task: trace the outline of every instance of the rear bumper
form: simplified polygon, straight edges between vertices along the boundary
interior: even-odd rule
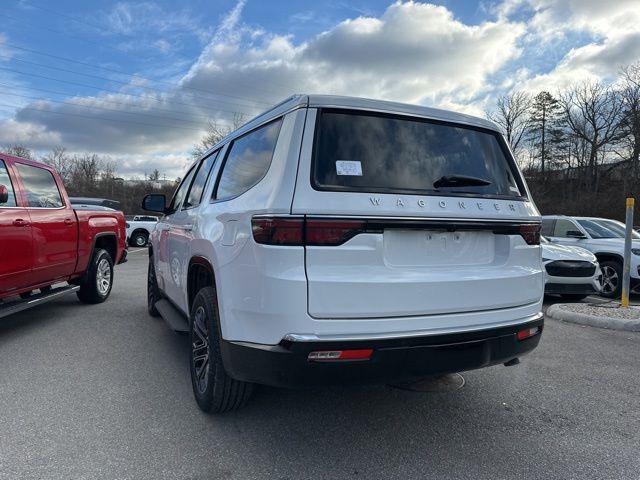
[[[308,387],[318,385],[343,384],[385,383],[416,378],[423,376],[471,370],[506,362],[529,352],[537,346],[540,340],[544,320],[541,316],[536,320],[516,325],[461,333],[403,338],[330,342],[300,342],[283,340],[278,346],[262,345],[239,342],[222,341],[221,350],[225,368],[230,375],[238,380],[280,387]],[[346,350],[351,349],[374,349],[370,360],[331,362],[314,362],[308,360],[309,352],[320,350]],[[538,326],[541,332],[525,340],[517,341],[516,332]]]

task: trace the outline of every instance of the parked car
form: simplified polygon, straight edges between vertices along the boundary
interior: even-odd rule
[[[156,226],[158,220],[158,216],[143,215],[133,216],[133,219],[126,222],[126,232],[128,245],[136,247],[143,247],[147,245],[150,234]]]
[[[625,237],[625,225],[621,222],[609,219],[590,217],[544,216],[542,223],[542,233],[551,243],[573,246],[578,246],[594,253],[600,265],[602,272],[602,295],[609,298],[619,298],[621,294]],[[631,290],[637,290],[640,286],[640,233],[633,232],[631,263]]]
[[[566,299],[573,300],[581,300],[592,294],[598,294],[601,290],[601,271],[596,256],[588,250],[579,247],[562,245],[551,243],[543,236],[541,242],[543,264],[545,268],[545,294],[557,294]]]
[[[148,281],[148,309],[151,315],[161,315],[174,329],[190,332],[190,371],[195,399],[202,410],[220,412],[237,408],[247,400],[254,384],[294,387],[334,383],[387,382],[503,364],[512,365],[537,346],[543,326],[542,301],[544,284],[540,247],[540,217],[510,151],[495,125],[482,119],[441,110],[387,102],[332,96],[296,96],[264,113],[222,140],[189,168],[170,202],[157,193],[144,197],[143,208],[164,214],[150,237]]]
[[[87,303],[97,303],[105,301],[111,292],[113,281],[113,266],[126,260],[124,216],[122,212],[73,208],[58,174],[48,166],[21,158],[0,154],[0,235],[1,241],[0,257],[0,318],[42,303],[67,293],[76,292],[79,299]]]

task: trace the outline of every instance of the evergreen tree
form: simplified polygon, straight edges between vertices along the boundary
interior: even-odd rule
[[[533,157],[540,162],[541,171],[543,174],[551,162],[555,152],[560,148],[563,141],[563,133],[558,121],[561,110],[558,100],[553,97],[548,91],[542,91],[535,96],[531,104],[530,125],[530,139],[533,150]]]

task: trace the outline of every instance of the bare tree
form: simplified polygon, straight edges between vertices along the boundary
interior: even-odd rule
[[[62,178],[64,184],[67,185],[71,179],[71,174],[74,168],[73,159],[67,152],[65,147],[61,146],[57,146],[53,150],[42,157],[42,162],[50,166],[56,170]]]
[[[33,159],[33,155],[30,149],[22,145],[17,144],[15,145],[9,145],[2,150],[7,154],[28,159]]]
[[[517,154],[522,146],[529,130],[530,124],[530,117],[529,113],[532,103],[531,97],[527,93],[520,91],[512,91],[511,93],[499,96],[496,102],[496,110],[487,113],[487,117],[500,127],[506,139],[514,153]]]
[[[633,178],[638,180],[640,173],[640,61],[634,64],[621,69],[622,85],[620,93],[623,111],[622,115],[621,136],[621,141],[624,151],[623,158],[629,162],[632,168]]]
[[[588,146],[587,169],[592,189],[596,192],[598,185],[598,166],[605,157],[607,147],[620,138],[622,103],[618,94],[611,86],[607,86],[600,82],[584,82],[573,86],[559,95],[559,100],[562,111],[562,120],[572,135],[585,141]]]
[[[231,125],[222,125],[217,121],[208,121],[207,130],[205,134],[197,144],[192,148],[191,155],[194,160],[196,160],[202,156],[206,151],[225,137],[245,123],[245,115],[239,113],[235,113]]]

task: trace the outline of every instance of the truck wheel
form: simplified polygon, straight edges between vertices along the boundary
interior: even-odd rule
[[[148,242],[149,234],[144,231],[137,231],[132,234],[129,242],[130,246],[137,247],[141,248],[146,246]]]
[[[190,319],[190,368],[193,390],[198,405],[203,411],[211,413],[222,413],[238,409],[244,405],[251,396],[253,389],[253,384],[236,380],[230,377],[226,372],[223,365],[220,348],[219,319],[215,289],[211,287],[204,287],[197,294],[192,305]]]
[[[89,264],[77,295],[80,301],[91,304],[102,303],[107,299],[111,291],[113,284],[113,261],[109,253],[103,249],[96,249]]]
[[[148,270],[147,289],[147,301],[148,313],[153,317],[159,317],[160,315],[158,311],[155,306],[155,303],[160,299],[160,295],[155,272],[155,268],[153,262],[153,258],[151,255],[149,258]]]
[[[602,274],[601,282],[602,286],[601,295],[608,298],[619,298],[621,295],[623,271],[622,265],[616,261],[605,261],[600,263]]]

